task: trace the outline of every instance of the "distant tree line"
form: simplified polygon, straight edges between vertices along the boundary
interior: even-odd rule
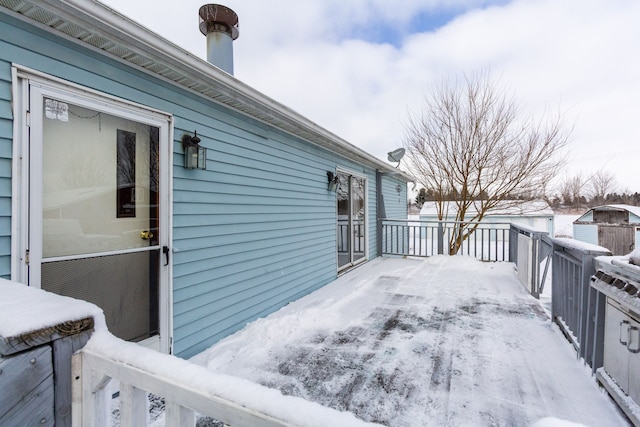
[[[594,206],[609,204],[625,204],[635,206],[640,206],[640,193],[618,188],[614,174],[607,171],[599,171],[591,175],[580,173],[570,176],[566,176],[550,191],[542,191],[537,194],[510,194],[504,195],[504,200],[530,200],[538,198],[544,199],[553,209],[564,208],[586,208]],[[419,209],[426,202],[432,202],[440,200],[449,201],[455,201],[461,196],[455,188],[445,191],[440,194],[430,189],[421,188],[413,201]],[[490,196],[484,191],[471,198],[475,200],[485,200]]]
[[[435,202],[439,201],[452,202],[459,200],[461,196],[456,189],[451,189],[440,194],[430,189],[421,188],[413,201],[418,208],[421,208],[425,202]],[[535,195],[527,194],[504,194],[502,199],[506,201],[529,201],[542,198],[542,199],[546,198],[540,194]],[[481,201],[489,199],[490,195],[485,191],[481,191],[476,195],[470,196],[468,200],[475,201]]]
[[[423,203],[429,201],[435,201],[439,200],[446,201],[456,201],[461,197],[459,192],[454,188],[440,194],[433,190],[429,189],[421,188],[418,193],[415,199],[415,203],[418,207],[422,207]],[[470,197],[471,200],[487,200],[489,196],[486,191],[482,191],[477,195]]]
[[[609,204],[624,204],[636,206],[640,206],[640,193],[631,191],[627,189],[621,189],[618,185],[615,176],[612,172],[602,170],[590,175],[586,175],[582,173],[564,177],[559,183],[554,191],[547,197],[547,201],[551,207],[556,208],[564,207],[573,208],[581,208]]]

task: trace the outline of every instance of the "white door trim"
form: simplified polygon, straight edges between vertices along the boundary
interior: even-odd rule
[[[30,206],[29,190],[42,190],[41,180],[30,183],[30,161],[34,167],[34,176],[38,177],[42,170],[42,150],[30,149],[31,141],[42,141],[42,105],[30,106],[31,99],[42,103],[43,96],[49,96],[160,128],[160,190],[159,194],[160,208],[159,212],[161,232],[159,245],[161,254],[163,245],[171,249],[172,238],[172,166],[173,115],[108,95],[38,72],[14,64],[12,71],[12,81],[14,124],[13,170],[12,189],[12,236],[11,273],[12,280],[40,287],[40,271],[29,271],[29,262],[39,263],[42,258],[42,244],[30,248],[29,232],[42,234],[42,223],[35,220],[32,226],[36,228],[30,231],[30,209],[38,210],[39,197],[35,206]],[[159,303],[160,317],[160,338],[151,338],[148,343],[160,351],[167,352],[171,351],[172,327],[172,258],[166,267],[164,254],[159,272],[160,286],[160,299]],[[38,108],[38,114],[30,114],[29,108]]]
[[[364,256],[354,262],[353,260],[341,267],[336,268],[339,274],[369,260],[369,243],[370,239],[369,230],[369,193],[368,195],[369,187],[369,178],[365,173],[352,170],[338,166],[336,169],[336,174],[344,174],[364,180],[364,205],[366,210],[364,219],[365,235],[365,239]],[[349,215],[351,215],[352,206],[351,193],[351,189],[350,187]],[[353,247],[350,247],[350,259],[353,255]]]

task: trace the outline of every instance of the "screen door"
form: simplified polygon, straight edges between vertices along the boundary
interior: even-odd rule
[[[30,97],[32,123],[30,140],[29,181],[29,283],[45,290],[95,303],[104,311],[109,332],[125,340],[140,342],[160,335],[161,311],[162,267],[168,265],[168,249],[162,250],[167,238],[163,231],[161,191],[166,191],[160,180],[160,147],[161,133],[166,137],[166,130],[133,113],[53,91],[32,87]]]

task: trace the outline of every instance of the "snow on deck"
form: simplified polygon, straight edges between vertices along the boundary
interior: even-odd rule
[[[88,317],[94,317],[96,329],[106,329],[103,312],[94,304],[64,296],[58,295],[39,289],[15,282],[0,278],[0,337],[13,337],[58,325],[65,322],[78,320]]]
[[[482,263],[466,257],[437,256],[423,260],[385,258],[377,259],[341,277],[331,284],[265,318],[259,319],[191,360],[215,372],[232,374],[336,409],[353,412],[358,418],[391,426],[446,426],[475,425],[525,426],[529,425],[566,426],[571,422],[592,426],[622,426],[627,424],[615,405],[597,385],[589,370],[578,360],[571,346],[549,319],[537,301],[518,283],[512,263]]]

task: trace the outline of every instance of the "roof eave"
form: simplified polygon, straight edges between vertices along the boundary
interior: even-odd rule
[[[71,37],[74,41],[99,50],[144,71],[158,76],[188,90],[297,137],[378,170],[395,173],[405,181],[415,181],[412,176],[395,168],[334,134],[298,113],[258,91],[204,60],[199,58],[116,11],[95,0],[41,0],[37,2],[26,0],[20,3],[21,9],[16,12],[46,26],[48,30]],[[30,4],[32,8],[43,9],[70,24],[74,24],[85,30],[81,36],[66,32],[60,23],[50,24],[37,20],[25,12]],[[93,37],[101,37],[110,41],[120,49],[128,52],[115,55],[113,46],[97,46],[90,42]],[[12,10],[13,1],[0,0],[0,5]]]

